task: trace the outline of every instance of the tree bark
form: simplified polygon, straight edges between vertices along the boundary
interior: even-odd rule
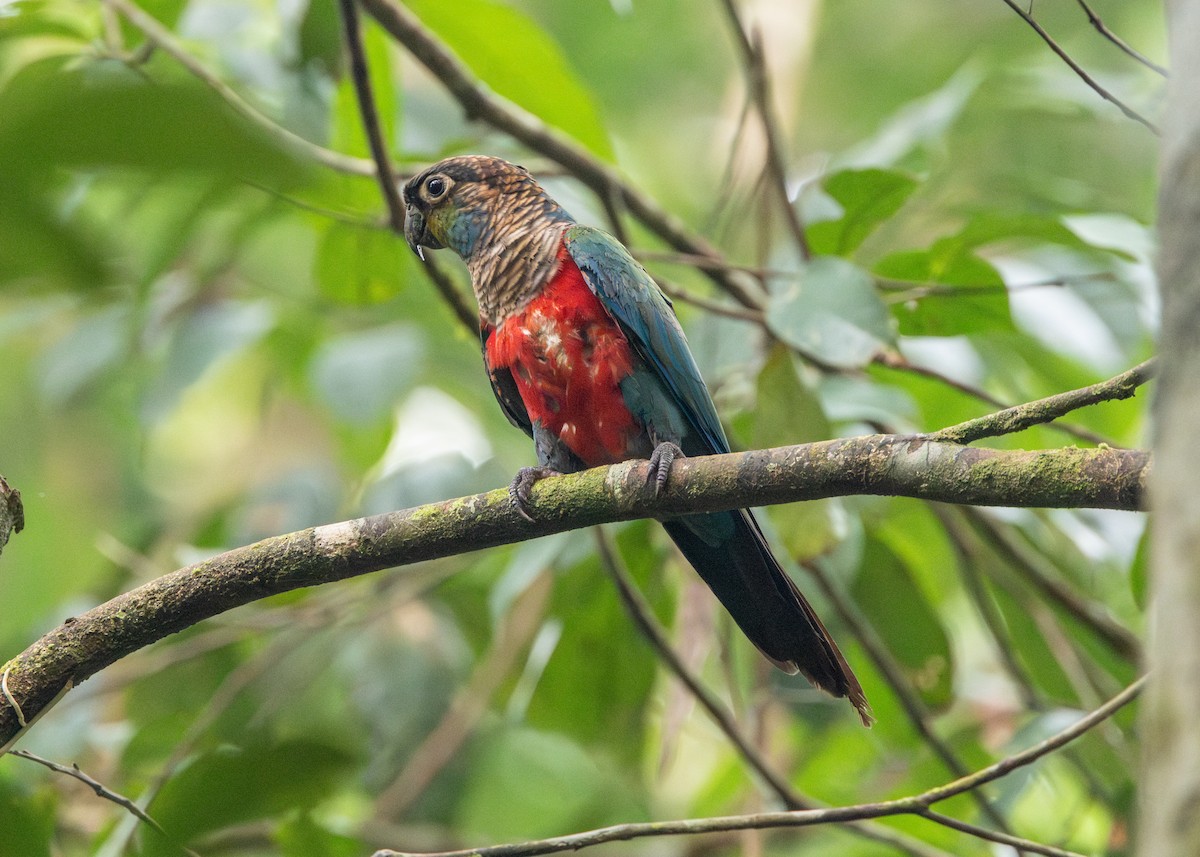
[[[1152,528],[1152,616],[1148,650],[1152,675],[1142,714],[1144,745],[1140,782],[1139,857],[1194,857],[1200,853],[1200,492],[1198,488],[1195,445],[1200,412],[1200,98],[1200,1],[1170,0],[1166,3],[1171,63],[1160,171],[1159,227],[1161,244],[1158,268],[1162,293],[1161,382],[1156,403],[1156,470],[1151,480]]]

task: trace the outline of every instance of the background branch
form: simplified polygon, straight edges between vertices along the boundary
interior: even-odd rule
[[[1080,79],[1104,99],[1115,105],[1124,115],[1143,125],[1155,134],[1160,132],[1156,125],[1126,104],[1092,78],[1022,6],[1014,0],[1003,0],[1003,2],[1024,20],[1043,40],[1052,51],[1063,60]]]
[[[655,836],[691,835],[722,831],[808,826],[900,815],[917,815],[946,826],[1051,857],[1079,857],[1075,853],[1017,838],[994,833],[930,811],[930,807],[949,798],[965,793],[1032,763],[1083,735],[1137,697],[1145,683],[1142,677],[1104,704],[1050,738],[970,775],[914,796],[890,801],[822,809],[617,825],[576,834],[529,842],[456,851],[418,854],[389,850],[378,851],[373,857],[522,857],[576,850],[608,842]]]
[[[397,235],[403,235],[405,216],[405,207],[400,197],[397,180],[388,155],[388,150],[374,100],[365,51],[363,46],[356,0],[339,0],[338,4],[343,26],[344,39],[349,57],[350,71],[365,132],[375,165],[375,173],[387,206],[390,226]]]
[[[635,625],[652,647],[668,671],[674,675],[708,714],[742,758],[788,810],[814,809],[814,802],[798,793],[792,786],[768,761],[741,728],[730,711],[688,666],[670,644],[665,630],[658,621],[621,560],[614,544],[602,528],[597,528],[597,541],[601,563],[615,584],[620,598]],[[885,843],[915,857],[933,857],[941,852],[900,832],[866,822],[854,822],[848,825],[850,831],[868,839]]]

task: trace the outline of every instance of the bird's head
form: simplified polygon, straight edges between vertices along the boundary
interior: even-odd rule
[[[501,238],[506,230],[527,226],[536,219],[561,220],[569,218],[524,168],[498,158],[483,156],[461,156],[440,161],[415,176],[404,186],[403,196],[406,207],[405,237],[411,248],[421,256],[423,248],[435,249],[450,248],[467,261],[492,241]]]

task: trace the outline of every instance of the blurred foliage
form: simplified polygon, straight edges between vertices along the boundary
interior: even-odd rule
[[[0,470],[24,495],[28,525],[0,559],[0,645],[11,654],[69,615],[194,559],[274,533],[503,485],[533,452],[497,409],[479,363],[478,338],[460,327],[403,243],[384,229],[383,203],[372,181],[313,164],[246,119],[110,8],[83,0],[0,2]],[[1156,306],[1150,262],[1156,140],[1085,87],[1003,3],[909,2],[746,0],[738,8],[762,39],[796,201],[816,257],[801,258],[765,180],[760,136],[721,6],[677,0],[449,2],[407,4],[493,90],[582,144],[766,281],[768,330],[675,301],[737,446],[779,445],[874,430],[932,430],[992,410],[963,384],[1013,404],[1096,382],[1148,355]],[[545,836],[625,821],[750,811],[772,803],[728,743],[686,697],[630,623],[587,538],[580,534],[444,560],[244,607],[130,657],[74,691],[23,740],[22,747],[82,769],[147,806],[168,832],[164,839],[79,784],[12,757],[0,761],[0,857],[199,853],[298,857],[444,848]],[[971,769],[1043,738],[1129,681],[1136,668],[1062,599],[1141,630],[1145,560],[1139,516],[1085,511],[983,510],[974,519],[900,498],[846,498],[769,509],[764,522],[785,557],[818,565],[892,659],[946,749]],[[846,706],[762,665],[650,523],[613,527],[624,560],[677,644],[799,791],[832,804],[879,800],[917,792],[953,777],[835,607],[794,569],[861,676],[880,722],[866,733]],[[190,54],[278,126],[348,155],[367,153],[331,0],[155,0],[140,5],[175,33]],[[1131,812],[1133,741],[1127,712],[1108,730],[988,790],[1016,833],[1092,854],[1123,852]],[[535,166],[578,218],[606,226],[605,206],[535,153],[464,117],[449,96],[371,21],[365,37],[376,96],[396,161],[409,169],[451,152],[493,152]],[[1038,4],[1034,12],[1073,57],[1142,112],[1154,114],[1162,82],[1100,37],[1074,3]],[[900,852],[833,828],[760,836],[768,853],[878,855]],[[1148,0],[1094,0],[1106,24],[1151,55],[1162,56],[1160,5]],[[1119,445],[1143,443],[1145,396],[1072,413],[1068,421]],[[622,225],[655,274],[717,301],[709,282],[627,216]],[[606,854],[742,853],[743,838],[612,844]],[[914,818],[882,822],[958,855],[989,854],[991,846]],[[1080,442],[1047,426],[991,443],[1036,448]],[[893,348],[944,379],[872,364],[879,348]],[[948,807],[959,817],[988,824],[966,799]],[[476,693],[477,715],[455,721],[465,693]]]

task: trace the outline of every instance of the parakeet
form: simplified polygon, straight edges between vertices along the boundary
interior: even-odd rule
[[[450,248],[466,262],[479,308],[483,357],[496,398],[510,421],[533,438],[539,467],[521,469],[509,490],[515,503],[527,516],[530,488],[540,477],[638,458],[649,458],[656,488],[665,486],[674,457],[727,453],[730,447],[713,403],[668,299],[617,238],[577,222],[521,167],[494,157],[465,156],[445,159],[412,178],[402,190],[407,211],[405,237],[413,250]],[[751,512],[740,511],[681,516],[662,522],[669,535],[753,644],[773,663],[788,673],[802,672],[816,687],[849,700],[868,724],[868,705],[859,682],[817,615],[775,558]]]

